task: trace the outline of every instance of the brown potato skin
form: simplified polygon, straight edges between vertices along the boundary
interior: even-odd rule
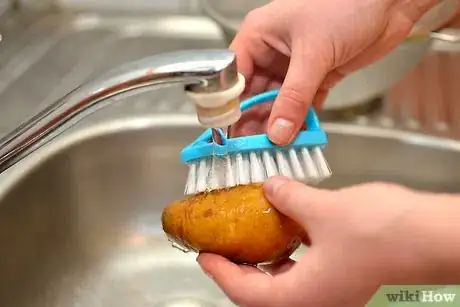
[[[262,263],[274,263],[289,257],[300,245],[306,235],[303,229],[294,221],[277,211],[265,198],[262,185],[252,184],[198,194],[173,203],[166,207],[162,215],[163,229],[170,239],[197,252],[205,252],[217,254],[225,257],[234,262],[254,265]]]

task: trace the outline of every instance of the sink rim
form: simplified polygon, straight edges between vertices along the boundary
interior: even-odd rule
[[[102,136],[119,133],[139,130],[152,129],[156,127],[184,127],[199,128],[200,124],[194,114],[158,114],[124,118],[112,119],[95,124],[88,125],[77,129],[69,129],[40,148],[39,148],[0,175],[0,204],[9,191],[11,190],[38,167],[64,150],[82,142]],[[351,123],[341,123],[323,122],[322,126],[327,133],[342,134],[364,137],[380,138],[426,148],[433,148],[437,150],[458,152],[460,155],[460,141],[403,130],[359,125]]]

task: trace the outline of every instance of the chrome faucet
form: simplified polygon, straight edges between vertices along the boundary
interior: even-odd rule
[[[174,52],[156,55],[134,62],[126,64],[80,86],[31,118],[0,140],[0,173],[4,171],[69,128],[74,124],[95,111],[109,104],[111,100],[107,99],[116,95],[141,88],[152,87],[166,83],[182,83],[186,91],[197,94],[224,92],[232,88],[240,81],[236,66],[236,58],[234,52],[223,50],[195,50]],[[199,109],[205,113],[211,109],[197,107],[197,115]],[[231,103],[235,104],[234,99]]]

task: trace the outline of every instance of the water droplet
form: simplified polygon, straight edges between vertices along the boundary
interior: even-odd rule
[[[265,209],[263,212],[265,213],[269,213],[273,210],[270,208]]]
[[[181,244],[170,238],[168,238],[169,242],[171,243],[172,247],[177,249],[185,253],[188,253],[192,251],[190,248],[188,248]]]

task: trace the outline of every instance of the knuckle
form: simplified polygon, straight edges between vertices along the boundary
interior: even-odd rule
[[[280,95],[280,100],[283,104],[283,108],[287,107],[289,112],[305,112],[307,108],[308,104],[308,103],[305,98],[305,96],[296,89],[295,89],[291,87],[285,86],[280,90],[279,97]]]

